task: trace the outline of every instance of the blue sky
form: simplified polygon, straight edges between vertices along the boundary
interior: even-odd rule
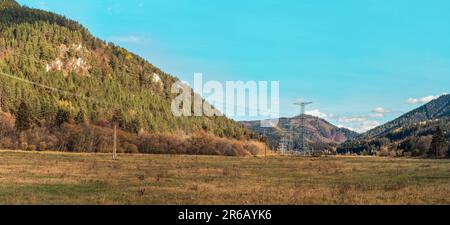
[[[165,71],[187,81],[191,80],[194,72],[202,72],[207,80],[276,80],[280,81],[281,116],[297,115],[299,109],[291,103],[301,98],[315,102],[309,109],[310,114],[319,115],[338,125],[362,131],[390,120],[444,93],[449,92],[450,82],[450,1],[444,0],[287,0],[226,0],[221,1],[201,0],[83,0],[71,1],[49,0],[19,0],[21,4],[48,10],[62,14],[83,24],[95,35],[105,40],[114,42],[142,56]],[[239,119],[257,119],[253,118],[234,118]]]

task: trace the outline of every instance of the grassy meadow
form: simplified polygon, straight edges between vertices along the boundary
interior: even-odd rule
[[[119,161],[112,161],[109,154],[78,154],[72,153],[0,151],[0,204],[450,204],[450,160],[362,157],[335,157],[305,158],[272,156],[268,158],[251,158],[207,156],[151,155],[120,155]]]

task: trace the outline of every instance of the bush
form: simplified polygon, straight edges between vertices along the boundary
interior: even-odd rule
[[[2,137],[0,140],[0,148],[5,149],[12,149],[16,148],[17,142],[13,141],[13,139],[8,137]]]
[[[24,142],[21,142],[19,148],[22,150],[27,150],[28,148],[28,143]]]
[[[404,152],[403,155],[405,157],[411,157],[414,155],[410,152]]]
[[[247,142],[244,147],[251,155],[256,156],[264,154],[264,153],[266,146],[265,144],[260,142],[250,141],[251,142]]]
[[[39,145],[39,151],[43,151],[47,150],[47,146],[46,142],[40,142]]]
[[[36,151],[37,148],[36,145],[28,145],[26,149],[26,150],[31,151]]]
[[[378,156],[383,157],[391,156],[389,151],[385,149],[381,149],[381,150],[377,152]]]
[[[127,143],[125,145],[125,153],[134,154],[139,153],[139,150],[137,146],[133,144]]]
[[[233,148],[233,146],[231,142],[228,142],[224,140],[220,139],[221,140],[217,140],[215,146],[216,144],[215,149],[217,149],[217,154],[228,156],[235,156],[237,155]]]

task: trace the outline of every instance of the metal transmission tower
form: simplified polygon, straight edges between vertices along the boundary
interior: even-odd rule
[[[281,137],[278,148],[282,155],[286,155],[292,153],[293,145],[292,137],[292,133],[290,129],[282,128],[281,129]]]
[[[312,104],[312,102],[300,101],[293,104],[301,107],[300,122],[300,137],[301,139],[300,148],[299,150],[304,153],[308,152],[307,151],[307,148],[305,140],[305,130],[306,132],[305,123],[305,118],[306,106]]]
[[[294,127],[292,124],[287,132],[287,136],[288,140],[287,138],[288,143],[287,148],[288,146],[288,150],[290,153],[294,153],[295,151],[295,145],[294,141],[295,135]]]
[[[288,143],[287,145],[287,140],[285,136],[283,136],[279,144],[279,149],[278,149],[281,154],[284,155],[286,154],[288,147],[287,148]]]

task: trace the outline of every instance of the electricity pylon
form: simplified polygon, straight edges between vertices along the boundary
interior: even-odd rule
[[[301,139],[300,148],[299,150],[304,153],[308,152],[307,151],[307,148],[305,138],[305,134],[306,130],[305,125],[305,119],[306,106],[312,104],[312,102],[300,101],[301,102],[296,102],[293,104],[301,107],[300,122],[300,137]]]
[[[279,153],[280,151],[282,155],[285,155],[287,151],[287,141],[285,136],[283,136],[279,144]]]
[[[114,123],[113,140],[113,151],[112,158],[113,160],[117,160],[117,123]]]

